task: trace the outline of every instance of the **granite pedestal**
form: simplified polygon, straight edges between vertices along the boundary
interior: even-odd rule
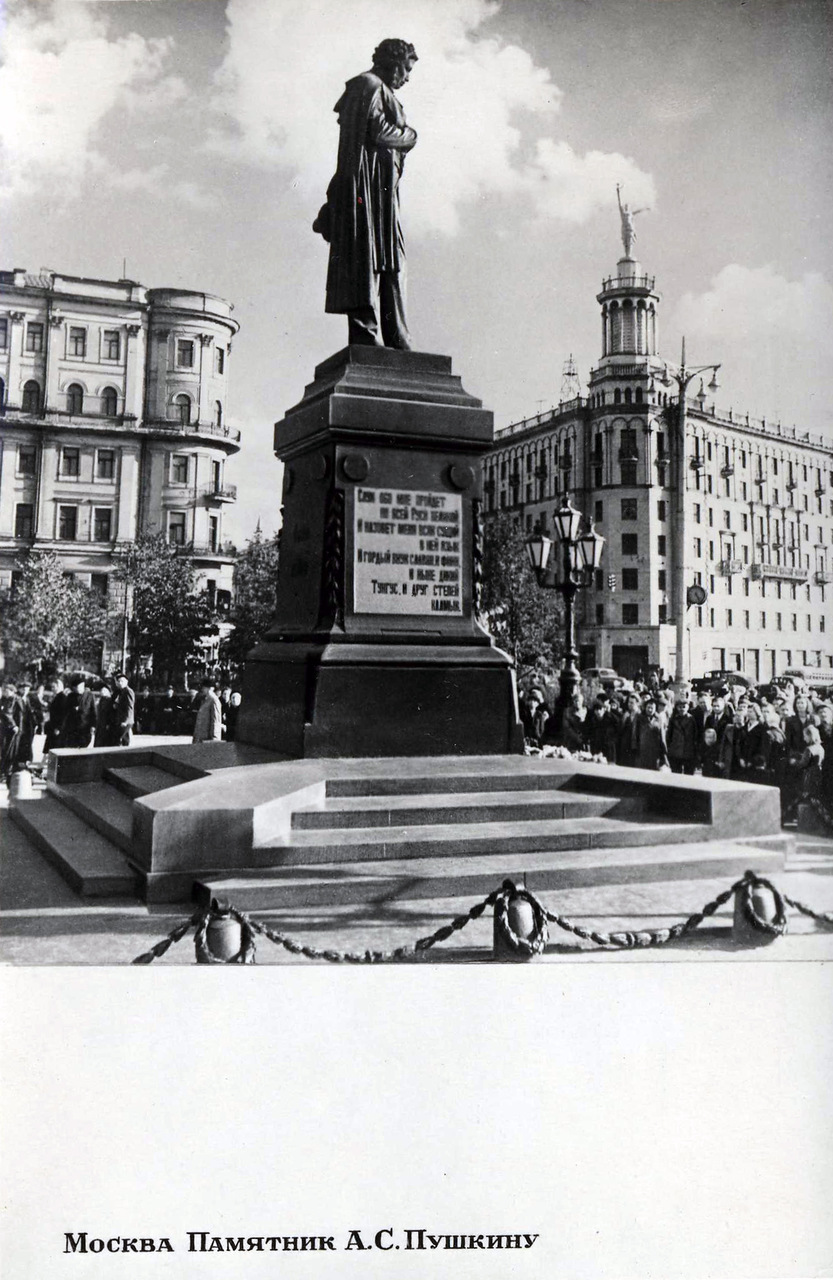
[[[275,452],[285,464],[278,603],[274,622],[246,662],[237,740],[295,757],[506,754],[523,751],[512,661],[496,646],[477,618],[480,583],[480,458],[492,443],[492,414],[463,389],[446,356],[351,345],[318,366],[302,400],[275,427]]]

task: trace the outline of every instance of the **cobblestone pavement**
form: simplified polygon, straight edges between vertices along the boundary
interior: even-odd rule
[[[92,900],[78,897],[9,818],[7,791],[0,785],[0,963],[19,965],[124,965],[149,948],[191,913],[185,906],[147,906],[135,898]],[[384,904],[297,908],[259,914],[257,918],[304,944],[338,950],[388,950],[426,936],[472,906],[472,898],[393,902]],[[693,959],[739,961],[833,959],[833,931],[791,912],[787,936],[759,948],[738,948],[731,939],[731,901],[707,924],[671,947],[619,952],[598,949],[554,928],[543,960],[628,963],[677,962]],[[605,932],[667,926],[694,913],[728,886],[726,881],[698,879],[579,888],[542,894],[546,906],[584,926]],[[819,911],[833,911],[833,839],[800,837],[783,873],[773,878],[784,892]],[[481,961],[491,959],[492,915],[488,913],[424,955],[422,963]],[[258,941],[257,962],[261,964],[322,964],[294,956],[264,938]],[[189,936],[169,950],[155,965],[193,965],[193,938]],[[138,738],[135,745],[150,745],[155,740]],[[750,850],[750,867],[754,870],[754,853]]]

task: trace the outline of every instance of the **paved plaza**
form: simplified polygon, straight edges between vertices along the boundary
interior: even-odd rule
[[[127,965],[192,913],[187,905],[146,905],[136,897],[93,899],[79,897],[9,818],[7,791],[0,788],[0,963],[20,965]],[[302,944],[338,951],[390,950],[426,936],[472,906],[476,897],[330,906],[295,907],[257,913],[257,918]],[[616,951],[595,947],[553,927],[543,961],[638,963],[703,959],[743,961],[833,959],[833,930],[790,911],[788,935],[760,948],[738,948],[731,936],[732,901],[688,938],[662,948]],[[650,883],[618,884],[569,889],[541,894],[545,905],[584,927],[606,932],[668,926],[700,909],[729,886],[726,880],[697,879]],[[798,836],[783,873],[773,878],[785,893],[818,911],[833,911],[833,839]],[[490,911],[426,953],[420,962],[470,962],[491,960],[492,918]],[[317,962],[293,955],[265,939],[258,940],[257,964],[308,964]],[[191,935],[154,962],[158,965],[190,965],[196,961]],[[138,736],[135,746],[150,746],[164,740]],[[755,869],[754,850],[750,849],[749,868]]]

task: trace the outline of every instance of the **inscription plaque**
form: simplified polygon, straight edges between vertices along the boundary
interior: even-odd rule
[[[356,613],[415,615],[462,614],[462,552],[461,541],[462,497],[458,494],[421,490],[380,489],[357,486],[355,493],[354,558],[354,609]]]

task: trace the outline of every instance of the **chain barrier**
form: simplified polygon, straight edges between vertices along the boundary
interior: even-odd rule
[[[254,964],[257,936],[264,937],[292,954],[333,963],[362,964],[389,963],[416,958],[438,943],[443,942],[481,916],[490,907],[494,908],[495,929],[509,951],[527,959],[542,953],[549,942],[549,923],[579,938],[602,947],[630,949],[667,945],[689,934],[737,895],[745,918],[753,929],[776,938],[787,931],[787,906],[828,927],[833,927],[833,912],[818,912],[781,892],[768,880],[750,871],[685,921],[667,927],[647,930],[602,932],[584,927],[547,908],[531,890],[519,887],[510,879],[505,879],[499,888],[429,936],[387,951],[351,951],[319,948],[301,943],[232,906],[201,908],[150,949],[133,960],[132,964],[150,964],[194,928],[197,963],[220,964]],[[226,960],[213,952],[208,934],[212,923],[221,920],[236,920],[242,932],[239,950]],[[517,903],[527,903],[532,912],[532,928],[525,936],[515,931],[509,916],[517,918]],[[774,916],[768,920],[754,903],[753,893],[764,888],[773,895]]]

